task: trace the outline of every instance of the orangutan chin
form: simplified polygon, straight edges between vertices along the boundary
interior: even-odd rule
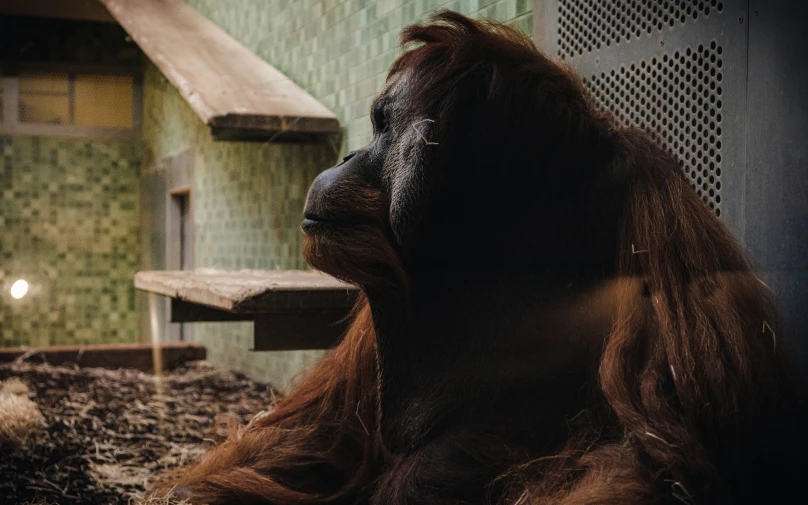
[[[359,286],[363,292],[344,340],[265,416],[251,423],[171,482],[176,494],[195,504],[504,504],[521,505],[748,504],[789,503],[805,467],[800,458],[799,402],[774,332],[779,328],[771,296],[728,231],[688,185],[675,160],[640,130],[620,127],[611,115],[598,111],[577,76],[536,49],[527,36],[501,25],[476,21],[444,11],[429,24],[407,27],[401,39],[410,48],[394,63],[383,91],[372,104],[373,140],[318,176],[309,191],[303,224],[306,260],[314,267]]]

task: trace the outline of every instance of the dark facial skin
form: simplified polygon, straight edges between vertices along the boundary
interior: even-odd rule
[[[385,105],[389,105],[390,99],[385,100],[385,95],[391,92],[392,83],[385,87],[385,91],[372,102],[370,115],[373,126],[373,136],[371,142],[363,148],[349,153],[335,166],[325,170],[313,181],[307,197],[302,228],[308,235],[317,230],[324,230],[329,227],[328,222],[334,220],[339,221],[343,219],[351,220],[349,216],[336,216],[331,209],[334,205],[329,200],[333,198],[335,187],[348,178],[356,178],[369,187],[379,191],[383,190],[381,172],[383,167],[384,155],[389,147],[390,136],[389,111],[385,110]]]
[[[364,208],[360,204],[361,212],[340,200],[346,196],[340,187],[349,184],[375,193],[387,203],[385,220],[396,246],[401,249],[405,244],[405,236],[413,225],[410,221],[413,217],[412,200],[418,197],[418,189],[424,185],[416,181],[422,175],[419,165],[423,156],[422,149],[420,136],[429,131],[429,121],[422,122],[417,130],[410,126],[412,114],[402,105],[406,103],[407,77],[399,74],[392,77],[383,91],[372,103],[370,113],[373,129],[373,139],[364,147],[350,153],[336,166],[321,173],[312,184],[308,194],[302,226],[303,231],[309,236],[328,236],[334,234],[350,233],[351,225],[368,222],[362,218]]]

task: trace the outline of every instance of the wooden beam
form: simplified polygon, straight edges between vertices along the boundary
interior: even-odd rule
[[[170,271],[147,271],[137,272],[134,285],[138,289],[237,314],[262,314],[292,310],[349,309],[353,306],[358,292],[357,288],[319,272],[311,271],[280,271],[250,270],[232,271],[208,269]]]
[[[176,298],[171,298],[171,306],[170,321],[175,323],[188,322],[214,322],[237,321],[250,321],[254,320],[255,316],[251,314],[235,313],[194,303],[189,302]]]
[[[337,133],[340,127],[337,117],[314,98],[279,71],[246,48],[209,20],[181,0],[100,0],[143,51],[175,87],[201,119],[216,132],[216,138],[238,138],[284,140],[287,136],[296,140],[312,135]]]
[[[344,310],[320,310],[316,311],[295,311],[257,316],[255,320],[253,351],[309,350],[314,349],[327,349],[335,346],[340,342],[346,331],[348,311]]]
[[[146,344],[110,344],[106,345],[68,346],[52,346],[41,348],[0,348],[0,363],[7,363],[25,356],[28,361],[45,362],[55,365],[74,363],[84,367],[98,367],[110,369],[125,368],[133,368],[145,371],[153,370],[154,349],[152,345]],[[200,344],[186,343],[177,343],[173,344],[161,344],[159,348],[162,355],[162,369],[173,369],[187,362],[206,359],[206,348]]]

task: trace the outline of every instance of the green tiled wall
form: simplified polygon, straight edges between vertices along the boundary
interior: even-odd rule
[[[137,195],[140,148],[138,142],[121,140],[73,140],[20,136],[0,136],[0,305],[0,346],[110,343],[137,341],[137,317],[132,279],[138,264],[138,214]],[[30,283],[29,295],[15,301],[8,295],[11,284],[20,277]]]
[[[138,340],[137,313],[132,278],[138,267],[138,169],[141,151],[139,141],[64,139],[29,136],[0,136],[0,346],[134,342]],[[15,62],[47,64],[140,65],[143,55],[119,25],[114,24],[14,16],[0,16],[0,62],[4,65]],[[21,300],[13,300],[9,294],[10,285],[20,277],[30,283],[30,293]]]
[[[299,222],[307,188],[318,172],[331,165],[339,153],[363,146],[370,138],[369,104],[384,82],[388,68],[399,52],[397,45],[400,28],[423,20],[436,8],[448,8],[470,15],[505,21],[530,34],[532,29],[532,0],[410,0],[189,0],[190,4],[240,42],[291,78],[338,115],[345,130],[342,146],[283,145],[213,142],[207,129],[153,66],[147,70],[144,93],[144,126],[148,154],[153,160],[192,147],[196,152],[195,177],[192,197],[195,231],[194,261],[196,267],[289,269],[306,267],[300,252]],[[252,331],[249,323],[196,324],[195,339],[208,347],[210,359],[222,365],[238,368],[281,387],[322,354],[318,352],[251,353]]]

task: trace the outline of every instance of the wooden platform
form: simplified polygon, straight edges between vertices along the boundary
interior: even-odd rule
[[[70,346],[51,346],[40,348],[25,348],[21,347],[7,348],[0,348],[0,363],[10,362],[24,356],[30,361],[49,363],[55,365],[74,363],[83,367],[96,367],[112,369],[123,368],[134,368],[146,371],[152,371],[154,367],[153,360],[155,351],[152,345],[146,344],[106,344],[104,345]],[[159,348],[162,358],[162,369],[172,369],[190,361],[204,360],[206,356],[206,348],[200,344],[186,343],[175,344],[161,344]]]
[[[136,273],[135,288],[171,298],[171,318],[172,322],[235,321],[254,321],[254,350],[292,350],[329,348],[339,342],[345,330],[345,320],[356,299],[358,289],[321,273],[310,271],[273,271],[253,270],[233,271],[199,269],[187,271],[145,271]]]
[[[318,135],[337,133],[340,127],[338,118],[322,104],[279,71],[252,52],[194,9],[181,0],[100,0],[110,13],[179,92],[190,106],[211,129],[214,138],[232,140],[315,140]]]

